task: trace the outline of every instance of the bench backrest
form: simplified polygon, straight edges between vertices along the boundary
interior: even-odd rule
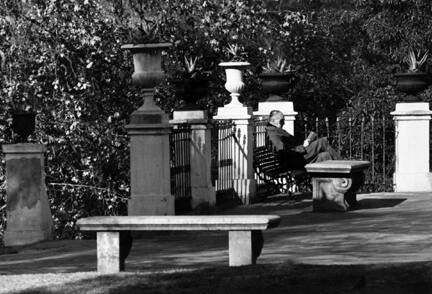
[[[213,230],[225,230],[229,231],[248,230],[265,230],[269,228],[276,227],[280,221],[279,215],[196,215],[194,216],[100,216],[78,219],[77,224],[80,229],[86,231],[118,231],[129,230],[144,231],[148,230],[157,231],[166,231]]]
[[[254,147],[253,164],[256,169],[260,172],[271,175],[273,174],[275,175],[284,172],[280,165],[280,163],[275,152],[268,150],[266,146]]]

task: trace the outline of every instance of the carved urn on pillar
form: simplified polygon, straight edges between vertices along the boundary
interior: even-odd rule
[[[419,102],[420,100],[417,94],[426,89],[430,83],[429,79],[428,74],[422,71],[422,67],[425,63],[428,57],[428,51],[421,56],[420,51],[414,52],[414,50],[410,49],[408,54],[404,60],[408,67],[408,72],[395,74],[397,81],[396,88],[401,92],[408,94],[401,100],[404,100],[400,102]]]
[[[226,78],[225,89],[230,92],[231,100],[229,104],[225,105],[226,108],[237,107],[243,107],[242,103],[239,102],[238,98],[245,85],[243,81],[243,70],[250,66],[250,62],[223,62],[218,65],[225,69],[226,74]]]
[[[395,74],[397,81],[396,88],[401,92],[407,94],[404,98],[402,102],[419,102],[420,100],[417,94],[421,92],[427,88],[429,84],[428,75],[424,72],[408,72],[406,73],[401,73]]]
[[[27,138],[34,133],[35,129],[35,124],[36,112],[32,111],[16,110],[12,112],[12,123],[11,127],[14,133],[18,135],[18,137],[17,141],[22,143],[27,142]]]
[[[259,76],[262,82],[261,83],[264,92],[268,94],[268,98],[264,102],[281,101],[285,100],[280,95],[285,93],[296,83],[296,78],[293,71],[291,72],[272,72],[264,73]]]
[[[160,83],[164,77],[164,73],[161,66],[162,62],[162,51],[172,45],[169,43],[151,43],[147,44],[131,44],[123,45],[121,48],[125,50],[129,50],[133,55],[134,72],[132,75],[132,80],[134,85],[144,89],[144,104],[137,111],[146,111],[161,112],[162,110],[155,103],[153,97],[154,96],[153,92],[155,87],[160,84]]]
[[[175,89],[176,96],[180,99],[184,101],[184,104],[180,110],[184,111],[188,110],[199,110],[200,106],[196,104],[198,100],[207,94],[209,79],[204,76],[198,76],[196,77],[187,77],[181,80],[174,81]]]
[[[130,123],[126,126],[130,139],[131,197],[128,202],[128,215],[174,215],[174,198],[171,194],[170,184],[169,141],[169,135],[171,128],[168,122],[168,115],[154,103],[154,88],[162,81],[164,74],[162,67],[162,51],[172,45],[168,43],[148,43],[150,44],[126,45],[121,48],[130,50],[133,55],[134,71],[132,78],[133,84],[143,89],[144,95],[144,104],[130,115]]]

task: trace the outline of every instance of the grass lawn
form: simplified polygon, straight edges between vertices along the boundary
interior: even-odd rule
[[[94,272],[90,272],[54,274],[10,275],[0,276],[1,293],[109,293],[246,293],[250,294],[257,293],[386,293],[432,293],[432,261],[422,263],[403,263],[392,265],[318,266],[286,263],[282,264],[271,264],[232,268],[224,266],[211,268],[197,269],[191,269],[181,268],[154,273],[127,272],[114,275],[99,275]]]

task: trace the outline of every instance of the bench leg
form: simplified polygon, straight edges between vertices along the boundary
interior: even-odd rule
[[[257,259],[261,252],[263,245],[263,239],[261,231],[229,231],[229,266],[239,266],[255,264]]]
[[[97,232],[97,272],[104,274],[118,273],[120,270],[120,232]]]

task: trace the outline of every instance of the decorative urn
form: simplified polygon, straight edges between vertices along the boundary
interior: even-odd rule
[[[395,75],[397,81],[396,85],[396,89],[403,93],[408,94],[404,98],[404,102],[415,102],[419,101],[419,97],[416,95],[427,88],[429,84],[428,77],[427,73],[423,72],[408,72],[406,73],[399,73]]]
[[[34,133],[35,129],[35,121],[36,113],[32,111],[16,110],[12,112],[12,123],[11,127],[14,133],[16,133],[19,137],[19,142],[26,142],[28,137],[29,136]]]
[[[121,47],[123,49],[128,50],[132,53],[133,57],[134,71],[132,75],[132,81],[134,85],[144,89],[144,103],[139,110],[144,111],[162,111],[154,102],[153,95],[154,88],[164,79],[164,73],[162,69],[162,51],[172,45],[169,43],[149,43],[147,44],[128,44]]]
[[[209,83],[209,78],[202,76],[195,77],[187,77],[181,80],[174,81],[176,96],[185,102],[181,110],[198,110],[199,106],[196,103],[199,99],[207,94],[208,87]]]
[[[272,72],[264,73],[259,76],[261,80],[261,84],[264,92],[268,94],[268,98],[265,100],[266,102],[275,101],[280,101],[284,100],[280,95],[286,92],[295,84],[296,80],[295,76],[294,71],[290,72],[286,72],[282,73],[278,72]]]
[[[225,106],[227,107],[235,107],[242,106],[238,99],[245,85],[243,81],[243,71],[250,66],[250,62],[223,62],[218,65],[225,69],[226,77],[225,89],[230,92],[231,99],[230,103]]]

